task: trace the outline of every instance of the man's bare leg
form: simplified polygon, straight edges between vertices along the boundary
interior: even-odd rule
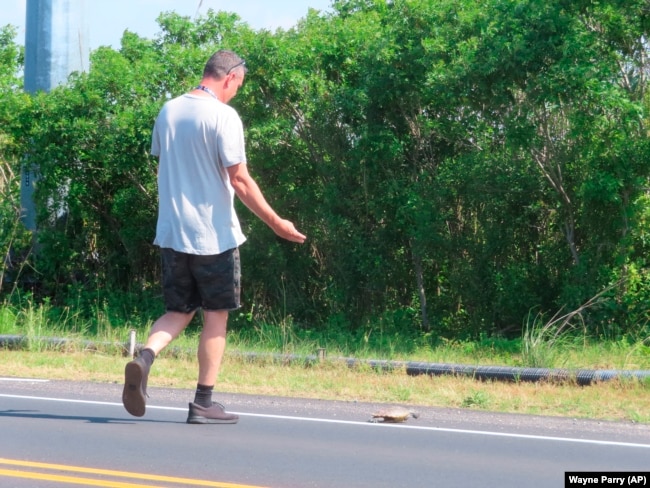
[[[204,323],[197,353],[199,364],[199,371],[197,387],[194,400],[191,404],[187,422],[194,424],[228,424],[237,423],[239,417],[235,414],[227,413],[222,405],[212,401],[212,392],[219,373],[226,345],[226,339],[228,311],[204,311]]]
[[[199,364],[198,384],[209,386],[214,386],[219,373],[226,345],[226,339],[228,315],[228,311],[204,311],[204,323],[198,347],[197,355]]]
[[[156,355],[161,351],[187,327],[194,316],[195,312],[188,313],[184,313],[168,311],[155,322],[152,327],[148,338],[145,347],[154,351]]]
[[[140,417],[144,415],[146,408],[146,391],[150,366],[158,353],[163,349],[185,329],[194,315],[194,312],[188,314],[176,312],[167,312],[154,323],[144,349],[137,358],[127,364],[125,368],[125,380],[122,398],[124,407],[130,414]]]

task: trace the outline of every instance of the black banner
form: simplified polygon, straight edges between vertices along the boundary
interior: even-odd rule
[[[650,486],[650,471],[622,471],[620,472],[565,472],[565,488],[582,487],[639,487]]]

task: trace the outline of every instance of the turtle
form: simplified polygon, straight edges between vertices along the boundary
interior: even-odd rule
[[[382,422],[383,423],[396,423],[405,422],[410,417],[417,418],[419,417],[419,413],[400,406],[391,406],[380,409],[371,415],[373,416],[367,421],[374,423]]]

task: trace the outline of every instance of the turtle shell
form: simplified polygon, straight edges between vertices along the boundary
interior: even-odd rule
[[[377,420],[381,419],[385,422],[403,422],[407,420],[412,415],[415,419],[419,415],[408,409],[401,407],[395,406],[397,407],[389,407],[381,409],[372,414],[373,419]]]

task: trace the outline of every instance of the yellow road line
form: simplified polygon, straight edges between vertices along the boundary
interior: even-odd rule
[[[105,481],[86,478],[65,476],[60,475],[36,473],[29,472],[0,469],[0,476],[4,476],[17,478],[37,480],[42,480],[89,486],[120,488],[164,488],[159,486],[137,484],[113,481]]]
[[[45,469],[88,474],[100,475],[141,480],[162,482],[196,486],[219,488],[264,488],[259,486],[228,483],[166,476],[100,469],[54,464],[6,459],[0,457],[0,464],[30,468],[35,469]],[[0,469],[0,475],[38,479],[47,479],[59,481],[65,481],[57,478],[68,478],[64,476],[33,473],[18,471],[4,470]],[[92,486],[111,486],[129,488],[147,486],[151,488],[151,485],[138,485],[126,483],[118,484],[111,482],[114,484],[107,484],[100,480],[90,480],[99,484],[89,485]],[[75,483],[80,484],[80,481],[66,481],[69,483]],[[82,478],[69,478],[71,480],[82,480]],[[86,484],[89,480],[83,479]]]

